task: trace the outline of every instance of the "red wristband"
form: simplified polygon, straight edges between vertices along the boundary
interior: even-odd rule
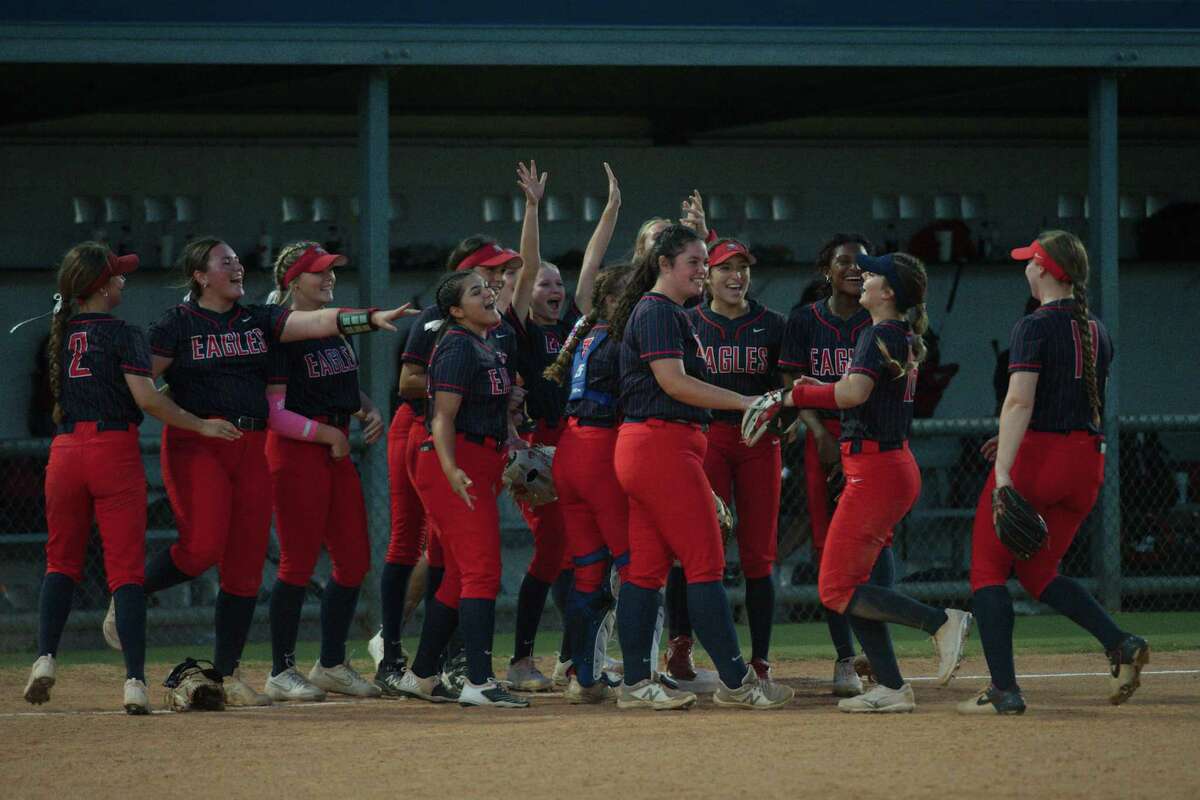
[[[835,383],[826,383],[819,385],[797,383],[793,388],[791,394],[794,406],[798,408],[809,408],[829,410],[838,410],[835,393]]]

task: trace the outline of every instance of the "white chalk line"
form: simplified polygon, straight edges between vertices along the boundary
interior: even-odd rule
[[[386,707],[392,702],[403,703],[405,707],[418,708],[457,705],[453,703],[436,704],[397,698],[370,698],[355,700],[329,700],[318,702],[277,703],[270,706],[228,708],[225,713],[237,713],[297,710],[313,710],[346,706],[367,705]],[[0,712],[0,719],[84,716],[126,716],[126,712],[122,710],[82,711],[46,711]],[[1110,672],[1034,673],[1017,675],[1018,680],[1050,679],[1088,677],[1110,677]],[[1171,670],[1142,670],[1142,676],[1155,676],[1199,675],[1200,669],[1175,669]],[[990,679],[990,675],[956,675],[956,681]],[[936,676],[909,677],[909,682],[931,682],[937,680]],[[533,695],[542,698],[563,696],[561,692],[544,692]],[[151,715],[171,715],[179,712],[157,709],[151,711]],[[206,712],[189,712],[201,714]]]

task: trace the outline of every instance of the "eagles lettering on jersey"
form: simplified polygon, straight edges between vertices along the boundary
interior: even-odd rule
[[[457,432],[490,437],[502,442],[508,438],[508,396],[511,390],[511,376],[507,366],[508,354],[499,346],[493,330],[485,340],[455,323],[446,331],[433,352],[428,374],[429,394],[435,398],[440,392],[460,395],[462,399],[455,418],[455,428]],[[426,420],[427,431],[432,421]]]
[[[308,378],[318,378],[358,371],[358,363],[354,354],[346,344],[335,347],[328,347],[313,353],[305,353],[304,360]]]
[[[268,347],[262,331],[258,329],[238,333],[232,332],[217,334],[195,335],[190,337],[191,358],[196,361],[217,358],[243,357],[267,353]]]
[[[831,311],[825,299],[792,309],[787,321],[779,359],[779,367],[785,371],[807,375],[827,383],[839,380],[849,368],[854,356],[856,344],[862,332],[871,326],[871,319],[867,310],[861,308],[848,319],[842,319]],[[840,415],[838,411],[820,410],[818,416],[828,419],[837,419]]]
[[[275,384],[286,383],[286,409],[308,417],[356,413],[361,407],[357,357],[352,348],[342,336],[292,342],[272,347],[269,382]]]
[[[744,395],[759,395],[779,386],[777,366],[786,322],[782,316],[751,300],[746,314],[734,319],[727,318],[702,305],[688,310],[687,314],[700,341],[700,351],[708,370],[707,382]],[[740,413],[727,411],[714,411],[713,418],[723,422],[740,422]]]

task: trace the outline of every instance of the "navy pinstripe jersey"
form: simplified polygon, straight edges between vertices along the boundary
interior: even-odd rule
[[[1095,426],[1084,379],[1083,349],[1078,322],[1073,315],[1076,303],[1071,299],[1046,303],[1017,323],[1011,335],[1009,372],[1033,372],[1039,374],[1030,426],[1031,430],[1061,432],[1077,430],[1100,432]],[[1105,327],[1096,317],[1089,315],[1093,352],[1096,362],[1096,378],[1103,414],[1103,403],[1109,366],[1113,356],[1113,345]]]
[[[598,321],[580,343],[575,356],[586,358],[584,384],[587,390],[611,398],[611,404],[604,404],[585,396],[567,403],[564,415],[592,421],[615,422],[620,418],[619,398],[620,390],[620,362],[621,346],[611,335],[607,335],[608,322]],[[597,336],[605,332],[603,337]]]
[[[854,408],[842,410],[842,440],[865,439],[883,442],[898,442],[908,438],[911,425],[917,377],[916,368],[909,375],[896,378],[892,369],[886,362],[876,342],[883,342],[893,359],[903,365],[910,359],[911,336],[908,324],[897,320],[886,320],[866,329],[859,337],[848,372],[866,375],[874,380],[874,387],[866,402]]]
[[[543,420],[553,426],[563,417],[569,391],[542,377],[543,370],[555,361],[581,313],[572,299],[563,317],[552,325],[541,325],[532,321],[527,313],[525,320],[518,320],[510,305],[503,318],[517,333],[518,352],[517,367],[523,378],[526,391],[525,406],[530,419]]]
[[[356,413],[361,407],[360,385],[358,375],[359,363],[355,352],[347,339],[341,335],[286,343],[271,348],[269,376],[269,383],[286,385],[286,409],[307,417]]]
[[[145,336],[140,329],[108,314],[82,313],[72,317],[66,324],[60,355],[63,373],[59,401],[65,422],[106,421],[140,424],[144,416],[133,398],[125,379],[126,374],[149,377],[151,373],[149,353]]]
[[[451,324],[439,341],[432,355],[428,373],[428,383],[431,397],[443,391],[459,395],[463,398],[455,419],[455,428],[457,432],[492,437],[503,443],[508,437],[508,398],[512,383],[508,366],[509,356],[491,332],[485,340],[458,324]],[[426,423],[428,429],[432,422],[430,418]]]
[[[402,363],[411,363],[428,371],[429,364],[443,319],[436,305],[423,309],[411,326],[401,358]],[[510,380],[515,374],[516,366],[517,337],[509,324],[502,319],[500,324],[489,334],[497,340],[499,346],[507,355]],[[425,416],[427,409],[427,401],[423,398],[402,398],[402,402],[409,403],[418,417]]]
[[[621,344],[620,363],[621,380],[620,403],[626,418],[640,419],[649,418],[685,420],[704,423],[711,421],[711,411],[674,400],[660,387],[652,372],[651,362],[662,359],[681,359],[687,375],[702,381],[709,380],[708,370],[702,355],[702,346],[686,310],[664,295],[649,291],[638,301],[627,322]]]
[[[871,318],[866,309],[860,309],[848,319],[844,320],[829,310],[827,300],[823,299],[810,304],[793,309],[788,318],[779,359],[780,370],[811,376],[826,383],[835,382],[843,376],[849,367],[859,335],[871,325]],[[818,416],[836,420],[840,415],[838,411],[818,410]]]
[[[704,305],[693,307],[687,312],[699,337],[708,371],[708,383],[745,395],[760,395],[779,386],[778,363],[785,326],[784,317],[751,299],[748,313],[736,319],[723,317]],[[717,410],[712,412],[715,420],[740,424],[741,412]]]
[[[149,330],[151,354],[173,359],[165,374],[176,404],[198,416],[251,417],[265,419],[268,414],[266,391],[270,348],[277,346],[290,310],[278,305],[234,305],[230,311],[221,314],[202,308],[195,301],[188,301],[168,310]]]

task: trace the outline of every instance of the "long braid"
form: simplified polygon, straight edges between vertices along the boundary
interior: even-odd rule
[[[893,257],[899,279],[905,283],[905,294],[916,301],[906,308],[898,309],[909,323],[913,333],[909,338],[910,343],[907,361],[902,364],[892,356],[881,339],[876,339],[876,344],[889,368],[894,374],[894,380],[909,376],[926,359],[927,351],[923,336],[927,332],[929,325],[925,299],[927,288],[927,275],[922,262],[917,258],[906,253],[895,253]]]
[[[658,234],[653,246],[633,262],[633,273],[619,299],[609,322],[610,334],[618,340],[622,340],[628,320],[641,297],[655,285],[659,272],[659,257],[674,259],[689,243],[702,240],[693,229],[680,225],[670,225]]]
[[[1093,414],[1093,423],[1099,429],[1101,422],[1101,407],[1096,372],[1096,352],[1088,310],[1087,287],[1083,282],[1076,282],[1072,285],[1075,302],[1072,315],[1079,332],[1082,354],[1083,375],[1089,403]]]
[[[56,424],[60,424],[63,420],[63,412],[59,401],[61,396],[62,382],[62,344],[67,321],[76,313],[74,298],[64,297],[58,311],[51,316],[50,331],[48,346],[49,383],[53,399],[53,419]]]
[[[601,272],[593,286],[590,311],[576,322],[554,362],[543,371],[543,377],[558,385],[563,386],[580,342],[584,340],[601,318],[604,306],[609,297],[615,295],[621,280],[629,271],[629,265],[616,265]]]

